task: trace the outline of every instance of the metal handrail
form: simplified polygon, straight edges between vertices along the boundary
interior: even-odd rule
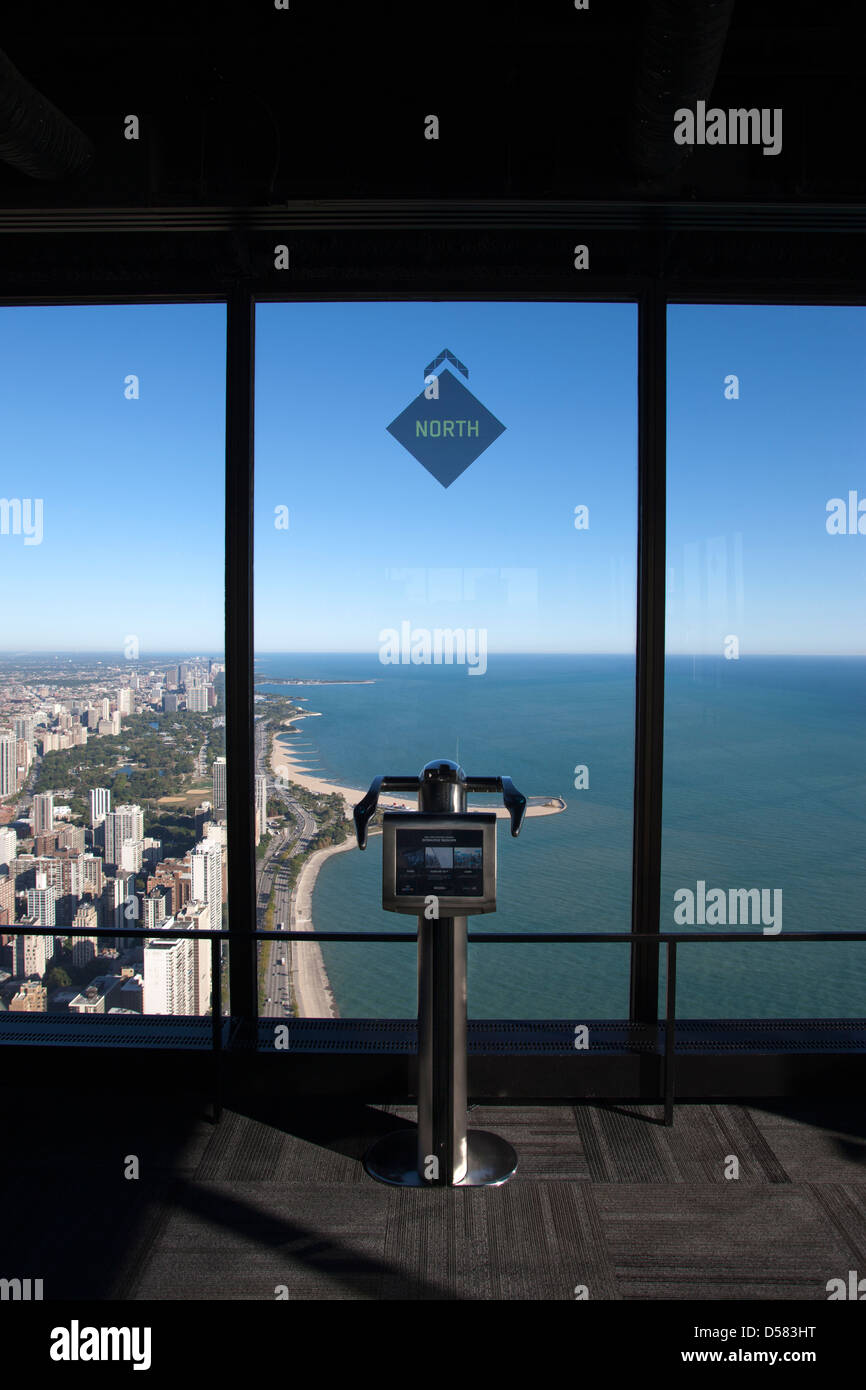
[[[558,932],[528,933],[471,932],[466,936],[469,943],[571,944],[594,943],[602,944],[663,945],[666,949],[666,978],[663,1100],[665,1126],[672,1126],[675,1086],[676,974],[678,945],[699,943],[787,941],[816,942],[866,941],[866,931],[792,932],[769,936],[755,932],[694,932],[649,934],[627,933]],[[310,941],[395,942],[417,942],[417,932],[305,932],[278,930],[235,931],[226,928],[216,929],[164,928],[168,939],[186,938],[211,939],[212,1003],[212,1049],[216,1066],[214,1116],[217,1120],[221,1112],[220,1058],[222,1053],[222,1024],[221,989],[213,985],[220,977],[219,941],[240,938]],[[18,925],[3,928],[7,934],[24,935],[158,938],[161,928],[77,928]]]

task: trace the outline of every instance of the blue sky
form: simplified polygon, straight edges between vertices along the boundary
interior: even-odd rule
[[[257,647],[263,650],[378,650],[379,632],[407,621],[415,627],[486,628],[490,651],[625,651],[634,648],[634,604],[617,603],[617,576],[633,591],[636,508],[636,313],[633,305],[495,304],[261,305],[257,317]],[[424,369],[446,347],[469,369],[468,389],[506,426],[505,432],[446,490],[387,431],[386,426],[424,389]],[[284,577],[291,564],[306,580],[301,603],[284,594]],[[290,507],[290,530],[276,530],[273,509],[281,504]],[[575,530],[575,508],[589,507],[589,529]]]
[[[256,649],[377,652],[380,630],[408,621],[415,627],[485,628],[490,651],[633,651],[636,505],[636,309],[631,305],[412,302],[260,305],[257,314],[256,451]],[[1,649],[118,650],[135,634],[142,651],[222,648],[225,311],[219,304],[0,308],[1,496],[44,499],[43,542],[29,547],[21,535],[0,535],[0,582],[6,595]],[[826,502],[856,489],[865,498],[863,382],[866,369],[866,310],[859,308],[676,306],[669,313],[668,650],[721,652],[726,635],[737,634],[741,653],[863,651],[866,536],[826,534]],[[468,387],[507,430],[446,490],[387,433],[386,427],[423,388],[423,367],[447,347],[469,368]],[[738,374],[740,399],[725,400],[724,377]],[[140,400],[123,398],[128,373],[140,378]],[[574,507],[589,507],[589,530],[574,530]],[[289,508],[288,530],[273,525],[277,507]]]
[[[797,306],[683,306],[668,309],[668,574],[667,635],[669,651],[720,651],[727,633],[740,636],[740,654],[806,653],[863,654],[866,650],[866,534],[829,535],[826,528],[828,501],[855,491],[866,500],[866,308]],[[739,399],[725,399],[725,378],[732,373],[739,377]]]

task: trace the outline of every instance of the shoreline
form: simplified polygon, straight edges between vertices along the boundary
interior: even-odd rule
[[[318,795],[340,795],[344,802],[347,818],[351,818],[353,808],[366,794],[367,788],[355,788],[330,782],[304,768],[303,758],[294,754],[285,739],[291,740],[282,722],[274,734],[270,768],[274,775],[296,783],[305,789]],[[550,797],[542,804],[527,804],[526,818],[562,813],[567,805],[563,797]],[[388,794],[379,798],[379,806],[384,809],[398,809],[417,810],[417,798],[405,799]],[[285,724],[293,724],[296,720],[311,717],[320,717],[320,711],[306,711],[287,720]],[[508,818],[509,814],[504,806],[483,808],[492,811],[500,819]]]
[[[291,969],[292,987],[300,1018],[340,1018],[319,943],[304,943],[293,941],[291,945]],[[292,897],[290,917],[290,930],[313,930],[312,913],[312,898],[321,865],[332,855],[357,848],[350,838],[340,844],[316,851],[303,865]]]
[[[299,1018],[340,1018],[319,943],[291,942],[291,980]],[[301,719],[322,716],[319,711],[304,711],[281,722],[274,732],[270,763],[273,774],[277,777],[292,782],[317,795],[340,795],[343,800],[346,818],[351,820],[353,808],[365,794],[365,789],[347,787],[329,782],[305,769],[302,756],[295,756],[286,741],[292,739],[286,728]],[[329,856],[358,848],[353,835],[340,844],[315,851],[303,865],[292,895],[290,913],[290,930],[314,930],[312,911],[313,893],[321,866]],[[564,797],[548,798],[546,804],[527,805],[526,817],[555,814],[567,809]],[[380,797],[379,806],[383,809],[417,810],[417,798]],[[498,818],[507,818],[509,814],[504,806],[494,809]]]

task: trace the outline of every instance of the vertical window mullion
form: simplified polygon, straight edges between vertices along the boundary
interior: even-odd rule
[[[254,937],[256,914],[253,809],[254,742],[253,731],[253,562],[254,428],[254,298],[248,286],[240,284],[233,288],[227,299],[226,458],[226,710],[228,897],[230,930],[229,973],[230,1011],[233,1017],[254,1025],[257,1015],[256,953]]]
[[[665,633],[666,297],[661,280],[650,281],[640,298],[638,313],[638,554],[635,751],[634,840],[632,892],[632,932],[637,935],[659,937],[660,916]],[[633,1023],[655,1023],[658,1013],[659,946],[631,947],[630,1018]]]

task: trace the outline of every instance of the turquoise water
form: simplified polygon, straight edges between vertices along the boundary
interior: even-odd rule
[[[498,912],[469,920],[471,930],[628,931],[630,925],[633,775],[634,660],[624,656],[491,656],[485,676],[470,677],[465,667],[386,667],[364,655],[259,657],[258,675],[374,680],[374,684],[283,689],[323,717],[302,722],[296,742],[321,775],[364,788],[377,772],[416,772],[433,757],[457,757],[470,775],[510,774],[525,795],[565,796],[565,813],[527,820],[517,841],[498,823]],[[681,887],[782,889],[783,930],[864,929],[866,866],[866,660],[859,658],[753,658],[746,660],[674,657],[667,662],[661,929],[673,929],[674,892]],[[753,928],[760,944],[683,947],[678,960],[679,1016],[863,1016],[866,944],[788,945]],[[626,1017],[628,1004],[629,948],[615,944],[592,946],[475,945],[469,948],[469,1012],[471,1017]],[[322,951],[342,1016],[411,1017],[416,1013],[415,945],[325,943]],[[376,837],[365,850],[332,857],[321,869],[313,898],[317,929],[411,931],[411,919],[380,911],[381,841]],[[574,790],[577,764],[589,767],[589,788]]]

